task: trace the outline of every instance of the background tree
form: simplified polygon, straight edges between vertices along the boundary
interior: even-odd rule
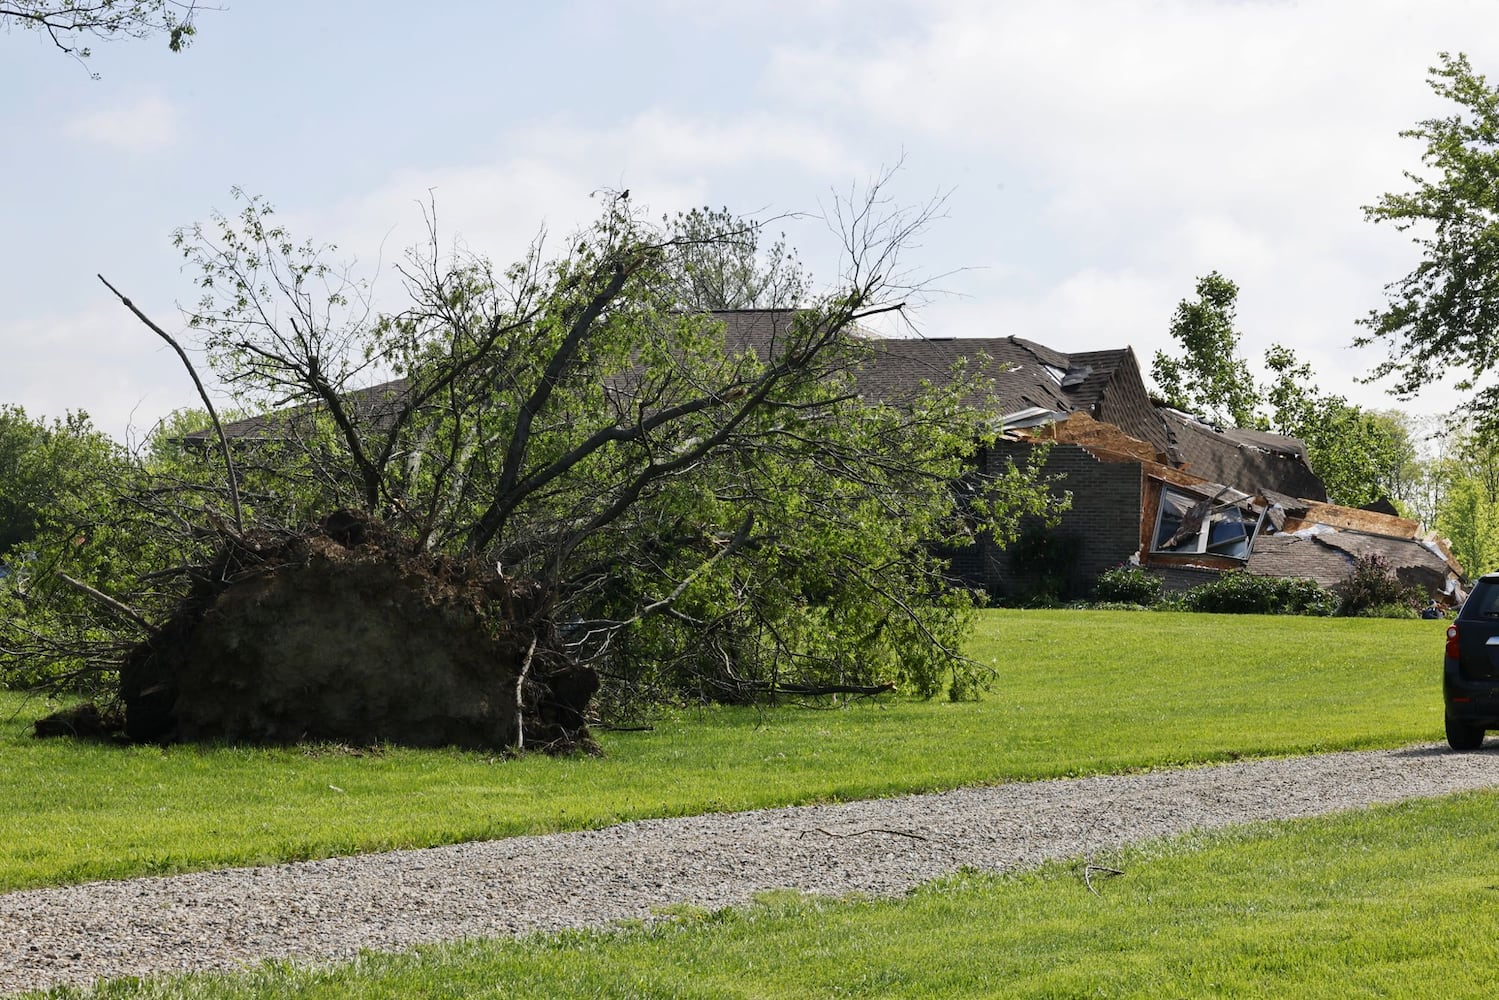
[[[1322,394],[1316,387],[1311,367],[1282,345],[1273,345],[1266,353],[1265,364],[1273,377],[1265,395],[1269,411],[1268,426],[1276,432],[1301,439],[1307,446],[1308,463],[1323,481],[1333,502],[1354,507],[1368,505],[1384,497],[1393,499],[1401,495],[1403,480],[1415,455],[1414,447],[1397,415],[1373,412],[1348,402],[1345,397]]]
[[[680,248],[679,276],[681,301],[688,307],[703,310],[726,310],[771,308],[802,301],[809,292],[807,275],[782,235],[768,248],[761,246],[765,224],[733,215],[727,208],[714,209],[703,207],[680,213],[669,222],[668,232]]]
[[[1238,286],[1215,271],[1197,281],[1197,301],[1182,301],[1172,321],[1172,336],[1182,344],[1185,353],[1178,359],[1157,351],[1151,370],[1168,404],[1225,425],[1272,430],[1304,441],[1309,465],[1326,484],[1331,501],[1351,506],[1362,506],[1399,492],[1401,478],[1415,452],[1399,420],[1388,414],[1376,413],[1350,403],[1345,397],[1326,395],[1317,390],[1313,369],[1287,348],[1276,344],[1266,352],[1265,365],[1272,378],[1261,392],[1238,350],[1240,336],[1234,325]]]
[[[189,44],[196,31],[194,20],[196,3],[176,0],[0,0],[0,26],[13,26],[45,33],[55,46],[67,54],[83,60],[91,54],[85,39],[139,38],[165,36],[170,49],[177,53]]]
[[[1434,462],[1431,473],[1441,484],[1435,512],[1435,526],[1439,534],[1450,540],[1454,555],[1471,579],[1499,568],[1499,447],[1488,432],[1471,427],[1454,428],[1449,433],[1442,457]]]
[[[1167,403],[1175,408],[1203,415],[1218,423],[1248,428],[1256,426],[1255,409],[1260,399],[1246,362],[1238,356],[1239,333],[1234,326],[1238,286],[1215,270],[1197,280],[1196,289],[1197,299],[1180,301],[1172,320],[1170,334],[1183,348],[1180,358],[1158,351],[1152,363],[1152,374]]]
[[[102,432],[93,428],[86,413],[73,413],[53,422],[30,418],[20,406],[4,405],[0,407],[0,563],[16,560],[42,534],[67,525],[70,511],[93,479],[107,478],[125,463],[123,451]]]
[[[1423,175],[1407,171],[1405,177],[1414,187],[1403,193],[1388,193],[1364,210],[1367,220],[1409,231],[1423,258],[1410,274],[1386,287],[1388,304],[1359,321],[1369,331],[1357,338],[1356,344],[1385,343],[1390,355],[1372,371],[1371,379],[1394,375],[1393,392],[1407,398],[1450,372],[1460,373],[1459,389],[1476,392],[1469,405],[1489,425],[1499,419],[1499,388],[1484,383],[1499,357],[1499,94],[1472,67],[1465,55],[1442,53],[1428,80],[1434,92],[1458,106],[1449,116],[1424,120],[1401,135],[1423,141]]]

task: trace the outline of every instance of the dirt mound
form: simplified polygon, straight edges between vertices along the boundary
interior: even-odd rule
[[[481,748],[538,747],[571,748],[586,740],[585,710],[598,685],[596,673],[569,658],[548,613],[550,597],[532,582],[503,577],[488,568],[422,552],[365,516],[340,510],[306,534],[256,534],[229,540],[170,621],[130,655],[120,675],[128,738],[138,740],[325,741]]]

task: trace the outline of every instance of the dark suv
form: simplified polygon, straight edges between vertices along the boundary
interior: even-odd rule
[[[1481,746],[1486,729],[1499,729],[1499,573],[1485,575],[1478,581],[1447,632],[1444,674],[1445,727],[1448,744],[1455,750],[1472,750]]]

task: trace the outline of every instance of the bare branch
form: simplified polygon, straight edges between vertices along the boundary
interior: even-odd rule
[[[237,474],[228,442],[212,401],[188,356],[178,342],[147,316],[107,280],[100,274],[99,279],[137,318],[171,347],[185,366],[212,421],[218,438],[228,481],[235,532],[242,535],[244,531]]]

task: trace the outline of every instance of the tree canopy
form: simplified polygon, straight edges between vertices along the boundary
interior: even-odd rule
[[[727,216],[700,213],[685,225],[652,225],[625,197],[610,197],[595,225],[569,238],[556,258],[534,252],[503,271],[470,252],[447,253],[436,230],[401,265],[408,305],[379,315],[327,246],[294,240],[264,201],[247,197],[239,214],[183,230],[176,237],[203,294],[188,316],[220,377],[263,422],[229,451],[243,497],[242,521],[231,509],[219,460],[166,462],[106,509],[155,544],[106,595],[154,624],[210,566],[213,547],[263,529],[284,534],[338,509],[359,512],[410,547],[534,587],[526,613],[555,625],[569,655],[597,665],[611,698],[696,696],[745,700],[816,688],[891,683],[918,694],[972,695],[986,675],[959,648],[979,596],[950,584],[940,552],[988,532],[1004,541],[1024,514],[1047,514],[1054,502],[1030,468],[979,477],[969,457],[993,435],[981,406],[988,384],[963,368],[896,401],[863,397],[856,376],[870,348],[860,323],[902,303],[900,254],[926,220],[922,213],[881,215],[879,197],[847,207],[848,268],[835,289],[814,298],[787,252],[777,246],[751,282],[762,310],[747,327],[705,310],[695,272],[730,273],[755,257],[755,227]],[[62,643],[58,662],[112,665],[107,651],[142,626],[100,602],[87,625],[114,645]],[[704,251],[724,245],[727,267]]]
[[[1266,368],[1274,375],[1264,397],[1268,408],[1267,425],[1276,432],[1301,439],[1306,444],[1308,463],[1326,486],[1330,501],[1349,506],[1364,506],[1399,494],[1403,475],[1415,456],[1415,449],[1403,424],[1392,414],[1372,411],[1351,403],[1343,396],[1323,394],[1317,387],[1311,367],[1282,345],[1272,345],[1265,357]]]
[[[0,564],[25,559],[29,548],[38,537],[66,526],[71,508],[89,492],[91,481],[107,477],[108,471],[124,463],[124,454],[107,436],[93,428],[86,413],[74,413],[50,422],[29,417],[20,406],[0,405]]]
[[[1386,287],[1387,304],[1359,321],[1368,331],[1357,338],[1357,344],[1383,343],[1390,355],[1371,372],[1371,378],[1394,376],[1393,392],[1407,398],[1450,372],[1460,375],[1459,389],[1477,392],[1470,405],[1488,421],[1499,419],[1499,387],[1484,383],[1499,358],[1499,93],[1471,65],[1466,55],[1442,53],[1428,78],[1433,92],[1457,106],[1448,116],[1424,120],[1400,135],[1423,142],[1422,172],[1405,172],[1410,190],[1386,194],[1364,210],[1367,220],[1409,232],[1422,257],[1410,274]]]
[[[1182,347],[1182,355],[1176,358],[1158,350],[1152,364],[1152,375],[1169,405],[1182,410],[1202,414],[1216,421],[1234,426],[1253,427],[1259,395],[1248,367],[1238,355],[1239,334],[1235,326],[1238,285],[1214,270],[1196,281],[1196,301],[1181,300],[1171,321],[1170,334]]]

